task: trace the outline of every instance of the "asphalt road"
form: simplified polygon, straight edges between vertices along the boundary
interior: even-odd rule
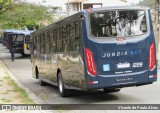
[[[82,91],[74,91],[74,94],[69,97],[65,98],[60,97],[58,91],[57,87],[51,85],[41,86],[40,85],[39,81],[33,78],[32,77],[31,69],[31,65],[29,57],[22,58],[20,54],[15,55],[15,57],[16,57],[14,62],[11,61],[11,56],[7,49],[3,46],[0,43],[0,59],[4,61],[4,62],[8,67],[9,69],[13,74],[19,81],[23,85],[32,91],[39,98],[45,102],[43,103],[50,104],[98,104],[160,104],[160,79],[158,76],[158,81],[150,85],[135,87],[130,87],[122,89],[120,92],[107,94],[105,93],[101,90],[88,92]]]

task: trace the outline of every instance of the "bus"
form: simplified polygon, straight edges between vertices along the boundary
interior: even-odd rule
[[[32,74],[34,78],[39,79],[41,85],[45,85],[45,83],[52,84],[58,86],[59,92],[62,97],[68,96],[70,89],[81,90],[102,89],[106,92],[116,92],[120,91],[123,87],[139,86],[151,84],[157,80],[157,68],[156,57],[155,42],[153,30],[150,9],[147,7],[133,6],[131,7],[107,7],[99,8],[87,9],[65,18],[57,22],[31,33],[31,48],[30,46],[31,52]]]
[[[12,38],[12,33],[16,31],[17,30],[10,29],[6,29],[8,30],[4,30],[4,33],[6,41],[6,47],[7,49],[11,49],[11,44],[10,46]]]
[[[13,48],[14,49],[14,53],[19,53],[23,56],[29,55],[29,52],[26,51],[26,49],[28,50],[30,49],[24,47],[29,47],[27,45],[29,42],[29,38],[28,40],[30,33],[29,31],[21,30],[12,30],[12,32],[8,34],[9,36],[9,40],[11,40],[7,42],[9,42],[8,45],[11,53]]]
[[[25,35],[25,37],[23,43],[23,50],[25,55],[30,55],[30,33],[34,32],[31,30],[29,31],[27,31]]]
[[[3,38],[2,41],[4,47],[5,45],[7,49],[8,48],[7,41],[7,37],[9,32],[10,34],[11,30],[7,29],[8,30],[4,30],[3,33]]]

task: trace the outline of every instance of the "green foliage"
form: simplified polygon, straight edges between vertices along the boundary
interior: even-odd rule
[[[13,0],[0,0],[0,13],[4,12],[7,8],[8,6],[12,1]]]
[[[10,3],[8,6],[6,11],[2,13],[1,12],[0,19],[0,25],[1,29],[7,29],[11,28],[18,29],[23,29],[27,28],[31,30],[35,29],[39,29],[37,28],[41,27],[45,26],[45,22],[50,23],[54,21],[54,14],[56,10],[61,9],[58,7],[46,7],[41,5],[37,5],[25,3]]]
[[[153,8],[154,2],[153,4],[154,0],[144,0],[142,1],[137,5],[144,6],[149,6],[147,7]]]

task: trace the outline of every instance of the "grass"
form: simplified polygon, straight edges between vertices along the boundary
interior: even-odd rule
[[[12,90],[8,90],[4,93],[7,94],[10,92],[13,92],[18,93],[18,96],[14,98],[20,100],[20,102],[23,102],[20,104],[35,104],[29,97],[25,90],[20,87],[16,84],[14,80],[13,80],[8,76],[6,76],[3,78],[7,80],[7,84],[12,86],[14,88]]]
[[[6,77],[2,77],[6,80],[7,80],[11,78],[8,76],[4,76]]]
[[[8,103],[13,101],[9,100],[2,98],[4,99],[0,99],[5,103]]]

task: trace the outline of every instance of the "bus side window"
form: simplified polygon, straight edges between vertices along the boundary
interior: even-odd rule
[[[41,47],[40,51],[41,55],[43,52],[43,47],[42,49],[43,42],[43,38],[41,33],[40,35],[40,39],[41,37],[40,42],[40,49]]]
[[[69,42],[67,34],[67,28],[69,28],[65,25],[64,27],[63,25],[62,32],[62,50],[63,52],[67,52],[68,50],[68,46]]]
[[[40,46],[41,40],[41,35],[38,35],[38,41],[37,39],[38,47],[38,52],[40,55],[41,51],[41,46],[40,48],[41,44]]]
[[[146,21],[145,16],[144,16],[141,22],[140,26],[140,30],[144,33],[147,31]]]
[[[45,46],[45,52],[47,55],[50,51],[50,31],[48,31],[47,33],[46,31],[45,43],[46,41]]]
[[[35,36],[34,39],[34,46],[33,44],[34,50],[37,50],[37,36]]]
[[[52,38],[53,42],[52,40],[52,46],[51,50],[52,52],[56,52],[56,29],[55,29],[52,31],[53,33],[52,37],[53,35],[53,40]]]
[[[70,33],[69,31],[70,35],[70,51],[79,51],[79,46],[80,40],[79,42],[80,38],[80,32],[79,25],[79,21],[77,21],[70,24]]]
[[[34,50],[33,44],[34,46],[33,42],[34,44],[34,36],[31,36],[31,40],[30,38],[31,42],[30,45],[31,43],[30,53],[31,51],[31,57],[32,57]]]
[[[57,45],[56,43],[57,48],[56,46],[57,52],[62,52],[62,44],[61,33],[62,35],[61,30],[62,30],[60,26],[57,30],[57,40],[56,41]]]
[[[70,40],[69,38],[70,42],[70,51],[75,51],[74,48],[75,50],[74,46],[75,38],[75,25],[76,24],[73,23],[69,24],[69,34]]]
[[[79,21],[76,21],[75,24],[75,35],[76,33],[75,38],[75,51],[79,51],[80,47],[80,28]]]
[[[40,36],[42,36],[41,39],[42,39],[41,42],[41,50],[42,48],[41,53],[44,54],[45,52],[45,33],[44,33]]]

